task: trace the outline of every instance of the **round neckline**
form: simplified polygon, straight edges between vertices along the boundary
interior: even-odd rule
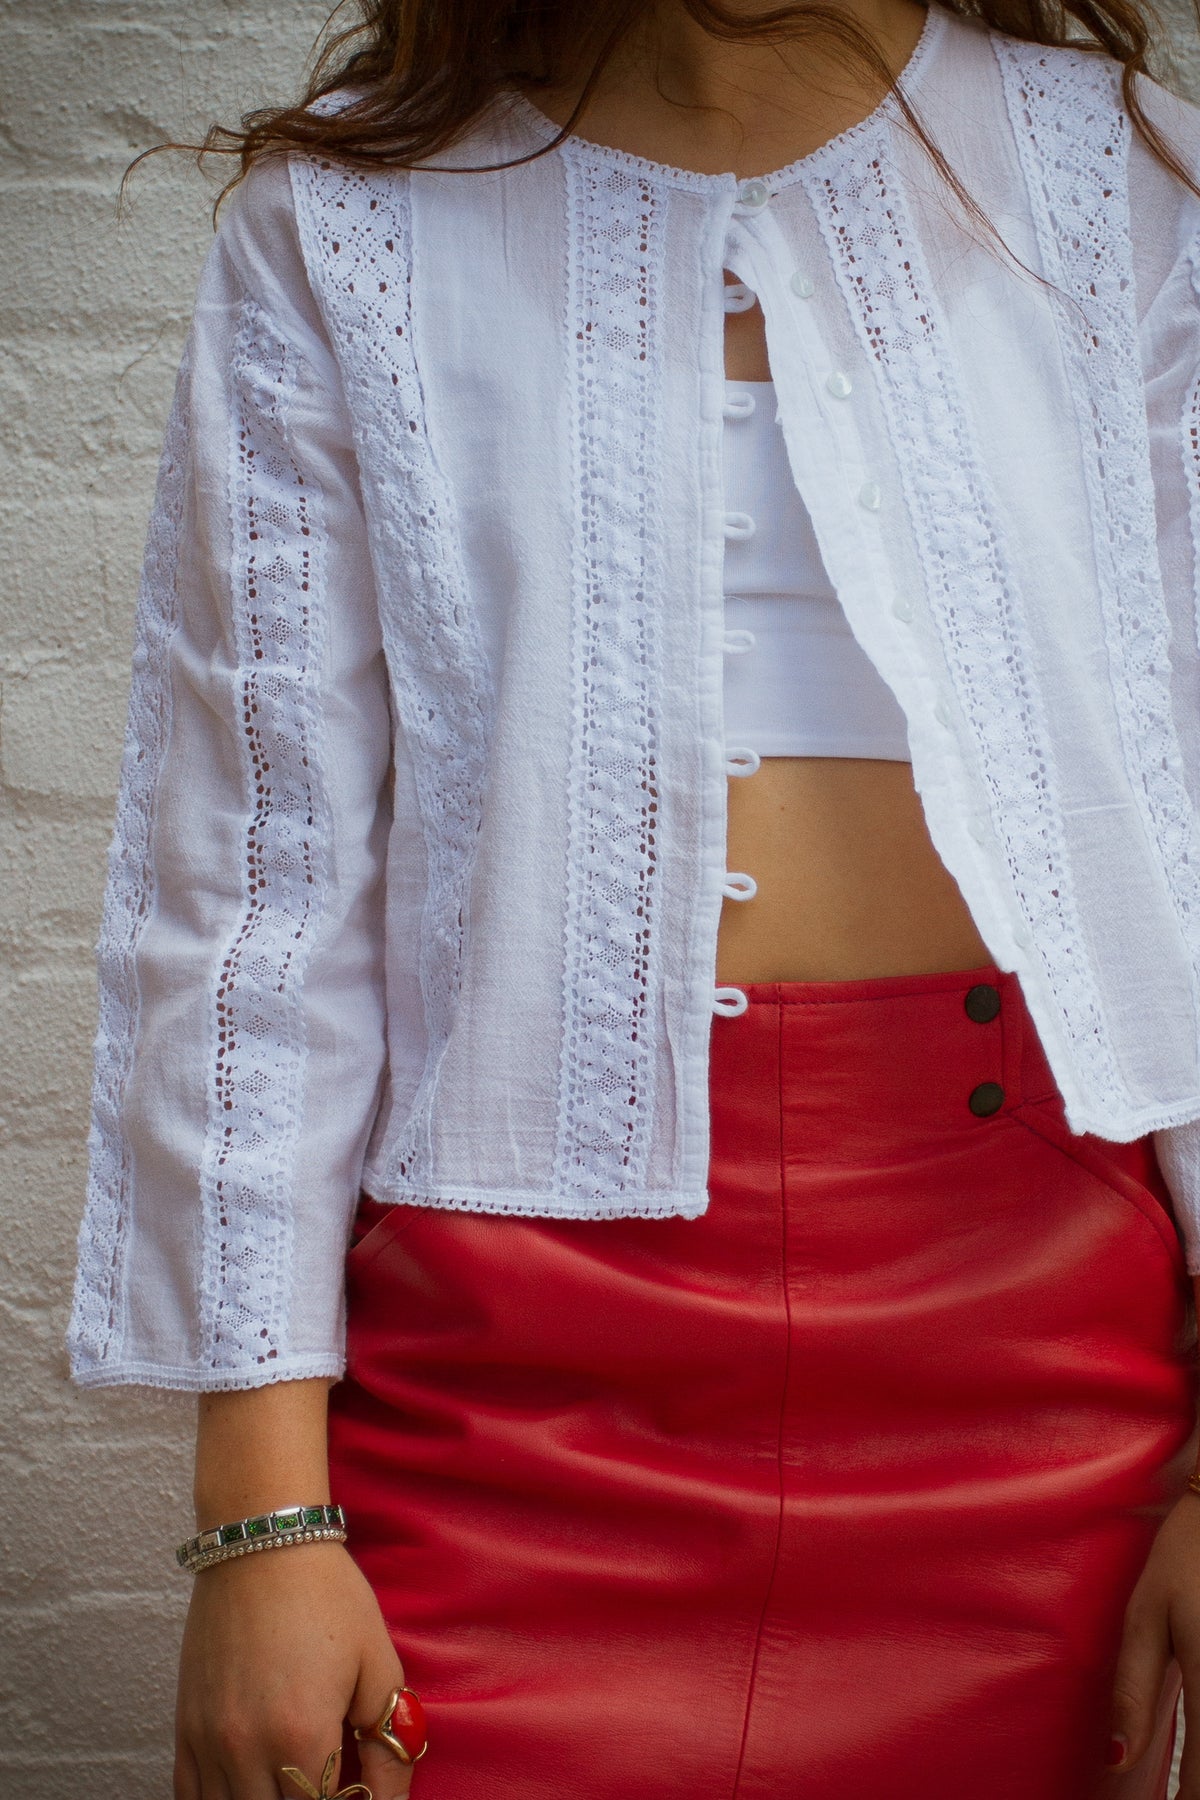
[[[731,171],[711,174],[662,163],[581,136],[574,130],[555,147],[560,152],[570,147],[623,168],[639,172],[644,178],[706,194],[756,181],[768,185],[772,192],[796,181],[827,158],[835,156],[858,139],[872,134],[898,110],[895,88],[890,89],[869,114],[813,150],[770,172],[740,178]],[[920,77],[942,31],[948,14],[938,0],[928,0],[926,15],[919,37],[896,79],[906,90]],[[558,138],[562,128],[517,88],[502,90],[513,110]]]

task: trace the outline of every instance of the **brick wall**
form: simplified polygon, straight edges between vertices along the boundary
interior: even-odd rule
[[[209,120],[292,95],[326,9],[320,0],[207,0],[190,7],[150,0],[122,7],[100,0],[0,0],[0,427],[0,515],[4,542],[0,743],[4,1043],[9,1076],[0,1101],[4,1223],[0,1238],[0,1431],[0,1785],[31,1799],[163,1800],[168,1795],[175,1652],[189,1584],[172,1566],[170,1549],[190,1523],[191,1399],[138,1389],[78,1393],[68,1384],[62,1338],[84,1174],[83,1146],[95,1001],[92,957],[124,715],[132,608],[163,422],[209,225],[216,175],[204,182],[184,157],[156,157],[135,175],[125,222],[116,225],[116,184],[131,155],[164,137],[201,135]],[[1200,54],[1181,64],[1190,91],[1200,97]]]
[[[137,151],[167,137],[202,135],[208,122],[293,94],[327,8],[320,0],[135,0],[0,0],[0,479],[3,684],[0,719],[0,848],[5,884],[0,920],[6,969],[0,1027],[10,1078],[0,1101],[5,1219],[0,1238],[0,1791],[39,1800],[167,1800],[177,1641],[190,1586],[170,1554],[190,1524],[191,1397],[133,1389],[81,1393],[68,1385],[62,1340],[84,1176],[83,1142],[96,1002],[92,959],[124,718],[133,603],[163,424],[220,175],[202,179],[186,156],[156,156],[132,176],[126,215],[118,228],[114,198],[122,170]]]

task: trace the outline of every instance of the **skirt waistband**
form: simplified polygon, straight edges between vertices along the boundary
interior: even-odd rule
[[[749,1004],[741,1016],[715,1019],[709,1068],[714,1105],[725,1105],[748,1083],[761,1100],[765,1088],[776,1090],[792,1143],[811,1142],[815,1153],[852,1161],[857,1151],[870,1156],[946,1133],[975,1136],[1024,1106],[1063,1103],[1016,974],[989,963],[972,969],[846,980],[740,984]]]

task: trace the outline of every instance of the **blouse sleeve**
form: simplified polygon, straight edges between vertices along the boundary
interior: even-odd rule
[[[348,410],[297,242],[287,162],[259,163],[227,203],[202,270],[162,450],[137,606],[128,722],[97,957],[99,996],[87,1191],[68,1344],[76,1382],[219,1390],[343,1372],[343,1260],[384,1065],[383,888],[391,735],[387,681]]]
[[[1184,1250],[1187,1273],[1200,1276],[1200,1118],[1176,1126],[1155,1130],[1153,1137],[1159,1167],[1173,1201],[1177,1227]]]
[[[1156,512],[1157,550],[1169,620],[1173,725],[1183,752],[1183,775],[1191,784],[1191,806],[1200,808],[1195,772],[1200,769],[1200,202],[1134,138],[1131,143],[1130,194],[1139,323]],[[1200,1274],[1200,1118],[1153,1131],[1157,1159],[1171,1196],[1189,1273]],[[1139,90],[1148,114],[1194,177],[1200,176],[1200,108],[1147,81]]]

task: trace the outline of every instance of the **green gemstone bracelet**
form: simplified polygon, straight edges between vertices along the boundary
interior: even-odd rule
[[[294,1544],[329,1540],[346,1541],[346,1518],[340,1505],[314,1505],[294,1505],[205,1530],[181,1544],[175,1552],[178,1565],[192,1572],[217,1562],[249,1553]]]

